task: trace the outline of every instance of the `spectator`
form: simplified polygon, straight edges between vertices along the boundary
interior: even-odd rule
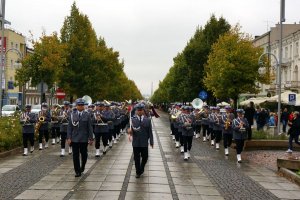
[[[275,120],[275,114],[274,113],[270,113],[270,115],[269,122],[268,122],[270,127],[274,127],[276,123]]]
[[[254,107],[254,103],[251,101],[249,106],[245,109],[245,113],[244,116],[247,120],[249,124],[249,127],[247,131],[248,133],[248,140],[251,140],[252,136],[252,131],[251,126],[253,126],[254,122],[254,116],[256,112]]]
[[[286,129],[288,121],[289,115],[288,110],[287,112],[287,108],[284,108],[284,110],[281,115],[281,121],[283,125],[283,130],[282,128],[283,133],[286,133]]]
[[[293,115],[293,120],[289,122],[289,124],[291,127],[288,132],[289,138],[289,149],[285,152],[290,153],[294,152],[293,151],[293,147],[292,144],[294,139],[295,141],[295,143],[299,145],[300,145],[300,142],[298,141],[300,132],[300,121],[299,112],[297,111],[295,111]]]
[[[257,130],[260,131],[258,130],[263,130],[264,126],[266,122],[266,114],[264,109],[258,108],[257,117]]]

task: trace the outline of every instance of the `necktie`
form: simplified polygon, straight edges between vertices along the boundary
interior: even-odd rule
[[[142,121],[142,117],[140,115],[140,124]]]
[[[79,118],[81,118],[82,113],[80,111],[79,114]]]

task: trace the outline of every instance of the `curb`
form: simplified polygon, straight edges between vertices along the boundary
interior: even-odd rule
[[[288,147],[288,141],[284,140],[252,140],[250,141],[245,141],[245,146],[244,150],[280,150],[286,150]],[[300,150],[300,147],[296,146],[294,146],[294,150]]]
[[[285,176],[283,177],[289,178],[295,182],[296,184],[300,186],[300,176],[296,174],[290,170],[285,168],[280,168],[279,171],[280,172]]]
[[[18,153],[22,152],[23,147],[22,149],[22,147],[20,147],[7,151],[0,153],[0,158],[4,158],[9,156],[18,154]]]

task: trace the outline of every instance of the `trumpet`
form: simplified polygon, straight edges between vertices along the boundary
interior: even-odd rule
[[[95,114],[97,113],[94,113],[94,117],[96,120],[96,125],[101,125],[105,124],[101,117],[101,114],[99,113]]]
[[[22,126],[30,124],[30,117],[25,113],[23,113],[21,117],[21,123],[24,125]]]

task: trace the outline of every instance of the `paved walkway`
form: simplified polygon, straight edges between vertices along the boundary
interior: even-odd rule
[[[36,151],[31,155],[26,157],[20,156],[13,156],[0,160],[0,199],[125,199],[132,200],[145,199],[195,199],[199,200],[238,199],[300,199],[300,187],[277,175],[271,170],[251,164],[246,161],[241,164],[236,163],[233,149],[228,159],[223,156],[223,148],[218,152],[200,139],[194,139],[190,161],[185,161],[169,135],[169,127],[167,115],[160,113],[161,118],[153,120],[153,127],[155,142],[154,149],[149,149],[149,158],[144,175],[136,180],[132,152],[132,148],[125,135],[121,137],[119,143],[114,145],[113,148],[99,158],[94,157],[94,148],[90,147],[88,161],[84,175],[75,179],[71,155],[60,159],[58,145],[50,146],[48,150]]]

